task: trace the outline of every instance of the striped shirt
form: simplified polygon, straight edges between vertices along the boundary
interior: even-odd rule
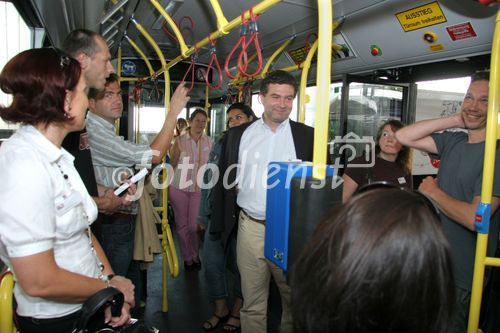
[[[126,172],[130,175],[129,169],[137,165],[144,167],[151,168],[152,156],[152,149],[147,145],[136,144],[126,140],[122,137],[116,135],[115,126],[99,116],[89,112],[86,119],[86,123],[96,180],[98,184],[113,188],[118,186],[122,181],[122,172]]]

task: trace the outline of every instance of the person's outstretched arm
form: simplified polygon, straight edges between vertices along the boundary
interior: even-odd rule
[[[461,112],[445,118],[440,118],[425,120],[406,126],[398,130],[395,134],[397,139],[402,145],[421,150],[430,153],[437,153],[437,146],[431,136],[432,133],[452,128],[464,128],[464,124]]]
[[[152,164],[160,164],[162,159],[170,148],[176,125],[177,117],[186,105],[190,98],[187,94],[189,90],[185,87],[185,83],[181,83],[176,89],[170,101],[170,108],[162,128],[150,145],[153,152]]]

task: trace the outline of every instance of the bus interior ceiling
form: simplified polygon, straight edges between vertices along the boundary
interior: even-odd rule
[[[341,20],[341,25],[333,34],[333,42],[345,47],[343,51],[332,51],[332,80],[339,79],[345,73],[372,76],[379,70],[394,74],[391,79],[414,82],[418,79],[434,76],[438,78],[445,67],[466,75],[474,70],[488,67],[495,17],[498,8],[483,6],[472,0],[411,1],[401,0],[333,0],[333,20]],[[156,52],[131,21],[132,18],[143,26],[158,44],[167,62],[179,56],[180,50],[177,42],[165,32],[164,19],[149,1],[129,0],[100,1],[78,0],[31,0],[13,2],[32,10],[46,32],[46,44],[60,46],[64,38],[74,28],[85,28],[100,32],[107,39],[113,58],[117,56],[118,45],[122,47],[122,58],[131,60],[136,64],[137,72],[126,76],[147,76],[148,72],[144,62],[124,36],[129,36],[151,60],[159,59]],[[273,62],[271,69],[278,69],[294,65],[303,59],[307,36],[316,33],[318,23],[317,0],[283,0],[263,12],[257,19],[259,35],[264,65],[276,49],[287,39],[294,38],[282,54]],[[188,48],[218,29],[216,16],[209,1],[191,0],[160,0],[159,2],[180,26]],[[219,2],[223,13],[229,22],[256,5],[260,1],[232,0]],[[222,67],[226,58],[239,38],[239,27],[215,41],[217,55]],[[419,21],[422,27],[413,25],[410,12],[399,19],[397,14],[413,9],[413,13],[417,12],[419,6],[431,4],[434,10],[422,14],[426,18]],[[180,63],[170,69],[172,82],[180,82],[188,65]],[[211,53],[208,44],[198,50],[196,62],[202,66],[208,64]],[[210,92],[210,98],[226,95],[229,80],[224,74],[224,83],[221,88]],[[198,83],[194,99],[204,100],[204,85]],[[313,65],[309,75],[309,84],[314,84],[316,71]],[[154,70],[160,70],[161,63],[153,61]],[[109,16],[112,9],[123,4],[113,15]],[[234,59],[230,64],[233,74],[236,70]],[[256,66],[254,61],[249,66],[251,73]],[[433,66],[421,65],[438,62]]]

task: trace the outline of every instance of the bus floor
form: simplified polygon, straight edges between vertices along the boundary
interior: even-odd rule
[[[162,302],[162,255],[156,255],[153,263],[147,271],[147,293],[146,306],[136,312],[136,317],[157,328],[163,333],[190,333],[205,332],[202,327],[204,321],[212,315],[213,306],[208,299],[205,286],[203,258],[203,253],[199,252],[202,263],[202,269],[198,271],[184,271],[183,260],[179,257],[180,272],[178,278],[173,278],[168,274],[168,313],[161,312]],[[281,313],[281,307],[278,289],[273,281],[271,285],[268,309],[268,333],[278,333]],[[221,323],[214,332],[223,332]],[[180,254],[177,239],[175,239],[177,253]]]

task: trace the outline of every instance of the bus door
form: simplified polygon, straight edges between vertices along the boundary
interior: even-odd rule
[[[389,71],[384,71],[370,77],[364,77],[347,74],[343,76],[342,83],[333,89],[332,100],[330,104],[329,149],[330,163],[338,165],[340,176],[348,162],[366,152],[374,143],[370,138],[374,140],[380,125],[390,119],[397,119],[405,123],[411,122],[415,114],[415,98],[410,98],[416,94],[416,85],[412,83],[406,83],[396,82]]]

